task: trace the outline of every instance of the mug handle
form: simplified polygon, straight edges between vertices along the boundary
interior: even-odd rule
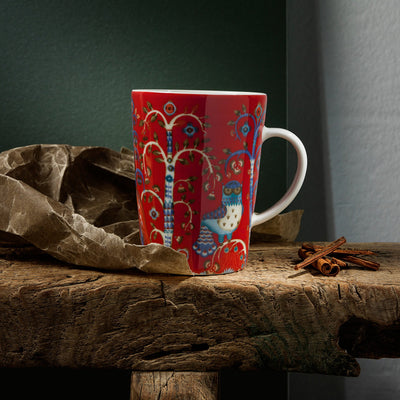
[[[305,148],[303,144],[295,134],[285,129],[277,128],[271,128],[263,127],[262,138],[262,142],[264,142],[268,139],[274,137],[283,138],[292,144],[297,153],[297,169],[292,184],[282,198],[272,206],[263,212],[259,213],[252,213],[251,227],[263,223],[277,215],[287,207],[294,199],[298,193],[303,183],[307,168],[307,156]]]

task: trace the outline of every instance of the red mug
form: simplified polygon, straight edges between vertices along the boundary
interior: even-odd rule
[[[136,187],[140,232],[142,244],[159,243],[184,253],[193,274],[221,274],[240,270],[245,266],[248,253],[251,227],[266,221],[278,214],[290,204],[302,186],[307,168],[307,158],[304,146],[294,134],[284,129],[264,127],[267,98],[266,94],[260,93],[215,91],[156,90],[132,90],[132,108]],[[297,171],[293,181],[285,195],[274,205],[262,213],[254,213],[262,143],[270,137],[278,137],[288,140],[296,150],[298,159]]]

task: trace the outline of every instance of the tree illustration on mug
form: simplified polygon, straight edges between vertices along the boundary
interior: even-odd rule
[[[224,169],[225,173],[228,177],[240,174],[245,164],[243,159],[247,156],[250,162],[250,167],[248,172],[250,176],[249,199],[249,215],[251,216],[254,210],[256,193],[258,180],[258,175],[262,144],[261,136],[262,134],[262,122],[266,113],[261,104],[258,104],[253,113],[248,112],[246,106],[242,104],[242,109],[233,111],[238,117],[234,120],[230,120],[227,125],[232,126],[231,135],[234,139],[242,142],[243,148],[232,152],[228,147],[223,149],[224,153],[228,156],[224,163]],[[249,144],[249,137],[251,139]]]
[[[177,108],[173,102],[169,101],[163,105],[162,111],[154,108],[149,102],[142,108],[143,114],[138,112],[133,131],[135,146],[139,151],[135,154],[136,178],[139,213],[139,218],[150,218],[151,230],[148,235],[149,241],[162,243],[167,246],[171,246],[174,239],[177,247],[183,239],[184,234],[190,235],[194,227],[193,219],[199,212],[195,203],[202,189],[213,199],[215,183],[223,178],[220,172],[221,167],[214,162],[215,158],[211,153],[211,147],[207,146],[206,128],[210,125],[206,122],[207,116],[201,117],[196,115],[197,107],[177,114]],[[178,209],[183,214],[183,218],[179,218],[180,224],[176,227],[175,220]],[[202,176],[198,176],[199,166],[201,171]],[[138,133],[135,125],[139,126]]]

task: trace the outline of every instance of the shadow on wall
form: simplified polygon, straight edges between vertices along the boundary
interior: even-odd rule
[[[305,210],[298,240],[333,240],[334,232],[332,206],[331,183],[328,158],[326,116],[324,101],[323,85],[321,85],[320,54],[318,8],[317,0],[301,0],[287,2],[288,84],[288,127],[302,139],[307,151],[309,164],[305,182],[298,196],[290,208]],[[288,160],[289,166],[289,176],[293,176],[296,163],[296,156],[294,150],[289,148]]]
[[[299,235],[298,240],[332,240],[334,233],[329,166],[328,159],[326,117],[324,106],[324,95],[321,83],[318,7],[318,0],[287,1],[288,85],[288,128],[297,134],[303,142],[307,150],[309,164],[306,179],[302,189],[290,208],[305,210]],[[289,400],[317,399],[332,400],[345,399],[345,378],[341,377],[313,374],[289,373]],[[289,176],[293,175],[296,162],[296,156],[293,149],[289,149],[288,155],[289,171]]]
[[[330,179],[327,143],[326,113],[324,107],[324,97],[321,73],[318,8],[318,0],[287,1],[288,85],[288,127],[300,137],[307,150],[309,164],[306,179],[301,191],[293,203],[291,209],[301,208],[305,210],[299,235],[298,240],[332,240],[334,233]],[[289,400],[317,399],[332,400],[341,400],[346,398],[345,389],[345,379],[355,379],[315,374],[289,373]],[[293,174],[296,158],[294,151],[289,149],[288,159],[289,167],[289,176]]]

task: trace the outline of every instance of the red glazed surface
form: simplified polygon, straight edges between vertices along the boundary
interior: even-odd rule
[[[254,208],[259,170],[259,163],[262,143],[261,138],[265,117],[266,95],[235,92],[217,92],[210,94],[201,92],[132,91],[133,136],[136,174],[136,188],[142,244],[161,243],[185,254],[194,274],[216,274],[236,271],[244,268],[248,252],[251,218]]]

